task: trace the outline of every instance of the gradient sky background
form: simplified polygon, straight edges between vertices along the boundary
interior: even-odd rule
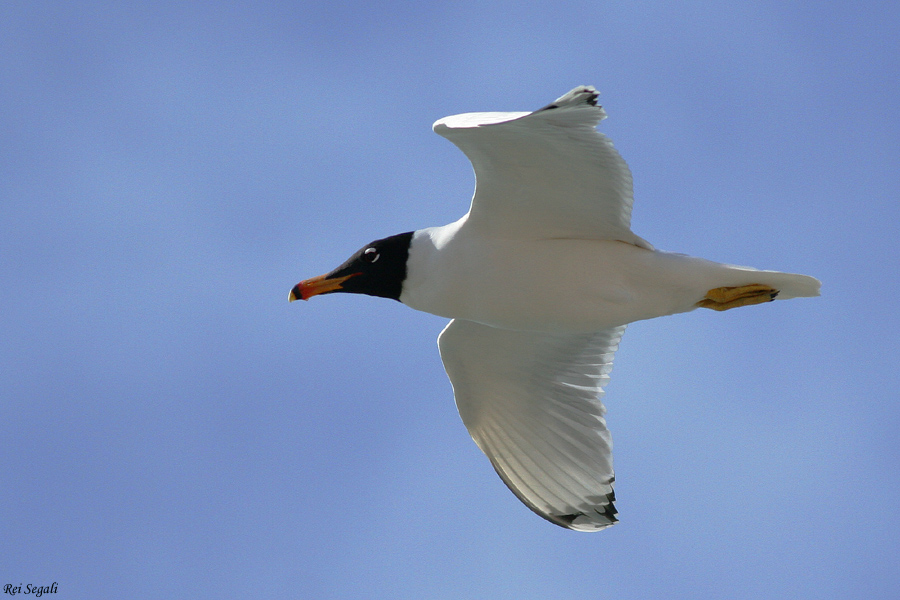
[[[897,312],[900,200],[900,22],[897,2],[356,2],[29,2],[0,3],[0,419],[0,585],[58,583],[61,598],[280,598],[501,599],[896,598],[900,568],[900,422]],[[630,326],[605,397],[614,439],[620,524],[597,535],[565,531],[537,518],[506,489],[460,423],[434,341],[446,321],[381,299],[342,294],[288,305],[287,293],[298,280],[328,271],[370,239],[457,220],[468,208],[474,180],[464,155],[429,129],[438,117],[467,111],[536,109],[581,83],[597,85],[610,118],[601,125],[630,164],[635,178],[634,230],[659,247],[722,261],[810,274],[823,280],[823,297],[717,313],[702,311]]]

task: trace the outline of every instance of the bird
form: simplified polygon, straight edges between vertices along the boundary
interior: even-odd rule
[[[657,249],[630,229],[633,196],[631,171],[610,140],[596,128],[606,116],[593,86],[579,86],[542,108],[531,112],[478,112],[445,117],[435,122],[432,130],[454,143],[471,161],[477,183],[468,213],[454,223],[397,234],[368,243],[329,273],[301,281],[290,290],[289,301],[334,293],[363,294],[397,300],[411,308],[451,319],[437,340],[461,420],[504,483],[528,508],[551,523],[576,531],[599,531],[617,523],[611,441],[601,400],[623,332],[629,323],[705,308],[720,311],[790,298],[819,296],[821,282],[810,276],[729,265]]]

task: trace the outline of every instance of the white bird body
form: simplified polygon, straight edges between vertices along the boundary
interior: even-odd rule
[[[693,310],[700,306],[721,310],[779,299],[819,295],[819,282],[812,277],[734,266],[657,250],[631,231],[632,179],[626,163],[596,126],[605,116],[593,87],[578,87],[542,109],[529,113],[468,113],[437,120],[433,129],[457,145],[471,160],[476,176],[476,190],[469,212],[455,223],[401,234],[370,243],[331,273],[301,282],[291,291],[291,300],[339,291],[394,298],[417,310],[453,319],[439,336],[439,348],[463,422],[507,486],[533,511],[557,525],[581,531],[597,531],[615,523],[611,440],[600,399],[611,370],[613,357],[627,323]]]
[[[780,299],[806,295],[817,290],[817,280],[803,276],[728,265],[680,254],[659,251],[616,240],[558,239],[526,240],[483,236],[463,219],[449,225],[419,230],[413,235],[401,301],[412,308],[444,317],[464,319],[503,329],[560,333],[586,333],[647,319],[694,310],[709,289],[720,287],[737,287],[761,282],[780,291]]]

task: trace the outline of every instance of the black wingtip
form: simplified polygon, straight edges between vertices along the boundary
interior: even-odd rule
[[[596,502],[592,514],[581,512],[571,514],[559,515],[550,515],[550,521],[556,524],[570,529],[584,531],[595,531],[603,529],[613,525],[618,522],[617,516],[618,512],[614,505],[615,501],[615,491],[611,490],[610,492]],[[582,517],[586,518],[595,527],[586,527],[574,522]]]
[[[517,488],[499,465],[489,457],[493,467],[502,480],[520,501],[538,516],[557,526],[572,530],[586,532],[593,532],[602,530],[611,526],[618,522],[617,513],[614,503],[616,498],[614,488],[605,494],[585,498],[590,508],[586,511],[568,514],[558,514],[541,510],[521,492]],[[612,476],[606,483],[612,486],[616,478]],[[578,519],[584,519],[584,522],[576,523]]]
[[[590,94],[585,100],[585,104],[586,103],[592,106],[597,106],[599,96],[599,92],[591,88],[583,88],[582,92]]]
[[[584,86],[574,89],[555,101],[533,112],[538,112],[555,109],[559,108],[564,105],[569,106],[580,104],[584,104],[594,107],[598,107],[599,92],[592,87],[588,86]]]

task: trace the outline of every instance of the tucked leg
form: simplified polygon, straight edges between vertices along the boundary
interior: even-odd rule
[[[715,288],[708,291],[704,299],[697,303],[697,306],[720,311],[772,301],[778,295],[778,290],[762,284],[750,284],[744,286]]]

